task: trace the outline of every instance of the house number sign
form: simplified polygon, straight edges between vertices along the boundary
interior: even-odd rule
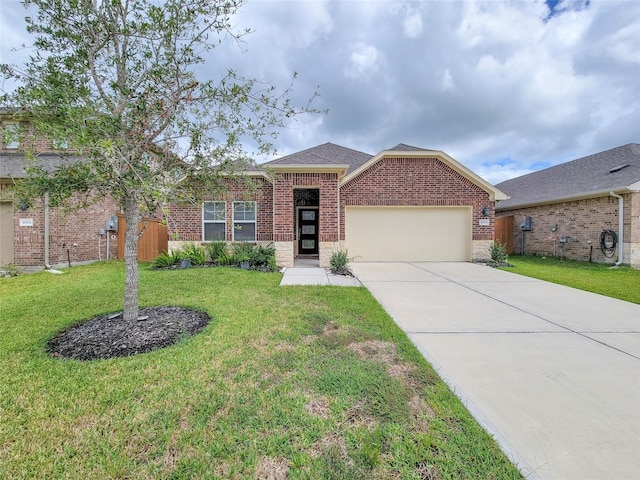
[[[19,221],[19,226],[22,227],[33,227],[33,219],[31,218],[20,218]]]

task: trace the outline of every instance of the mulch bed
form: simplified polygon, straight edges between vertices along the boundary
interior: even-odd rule
[[[68,328],[58,334],[47,343],[47,350],[53,357],[80,360],[91,360],[124,357],[148,352],[171,345],[184,338],[201,332],[211,320],[209,315],[200,311],[174,306],[140,308],[138,319],[126,323],[121,315],[117,316],[110,314],[100,316]]]

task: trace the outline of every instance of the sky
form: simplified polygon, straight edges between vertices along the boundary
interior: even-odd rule
[[[249,0],[231,21],[238,30],[251,29],[240,44],[228,42],[213,50],[202,69],[216,75],[228,68],[285,89],[297,71],[292,94],[293,102],[303,106],[318,88],[319,95],[311,106],[329,113],[296,117],[281,132],[275,142],[279,157],[329,142],[374,155],[401,143],[445,152],[491,183],[497,182],[629,143],[640,143],[640,0],[477,0],[473,1],[315,0]],[[30,42],[22,19],[27,15],[17,0],[0,0],[0,63],[19,63],[26,50],[13,48]]]

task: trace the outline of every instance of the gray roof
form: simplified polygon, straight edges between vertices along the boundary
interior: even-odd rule
[[[426,149],[412,146],[405,144],[401,143],[387,150],[394,151],[429,151]]]
[[[349,165],[348,171],[352,171],[372,158],[374,156],[365,153],[344,147],[330,143],[326,143],[302,151],[297,153],[291,154],[269,162],[262,164],[267,167],[271,165],[338,165]]]
[[[620,192],[625,190],[629,186],[640,181],[640,145],[635,143],[625,145],[512,179],[508,180],[496,185],[498,189],[507,194],[510,198],[499,203],[496,210],[503,210],[539,204],[546,204],[566,200],[592,197],[605,195],[610,191]]]
[[[0,156],[0,178],[27,178],[27,174],[25,170],[25,166],[40,166],[48,172],[52,172],[64,165],[70,165],[85,160],[81,157],[73,156],[63,156],[52,153],[46,153],[37,155],[34,159],[32,159],[23,154],[17,153],[2,153]]]

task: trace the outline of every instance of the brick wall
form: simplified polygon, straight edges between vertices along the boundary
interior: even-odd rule
[[[29,122],[12,120],[9,116],[5,116],[2,120],[1,124],[3,129],[8,125],[18,125],[18,136],[19,145],[15,148],[10,148],[4,142],[4,135],[0,135],[0,152],[7,153],[24,153],[30,151],[38,153],[45,152],[56,152],[61,150],[55,148],[51,140],[45,139],[41,137],[37,137],[34,128]]]
[[[346,206],[473,206],[473,241],[492,240],[494,231],[493,214],[494,202],[490,202],[488,193],[438,159],[434,158],[384,158],[342,186],[340,190],[340,238],[345,239],[344,219]],[[482,207],[489,207],[490,211],[488,218],[490,221],[488,226],[479,226]]]
[[[532,230],[524,233],[524,253],[550,256],[554,255],[554,241],[550,238],[554,235],[561,237],[571,237],[569,241],[562,246],[558,239],[555,243],[555,256],[562,255],[566,258],[578,260],[590,260],[601,263],[615,263],[617,259],[617,252],[610,258],[605,256],[600,247],[600,236],[602,231],[606,229],[618,232],[618,199],[610,196],[516,209],[497,211],[498,216],[514,215],[514,226],[513,231],[515,252],[521,254],[523,233],[519,227],[526,215],[532,217]],[[640,243],[640,230],[638,214],[640,214],[640,193],[624,194],[624,243],[627,250],[632,249]],[[625,254],[624,263],[629,263],[629,255]],[[557,225],[557,232],[552,232],[553,225]]]
[[[293,192],[294,188],[318,188],[320,203],[319,210],[319,242],[334,242],[338,240],[338,173],[321,173],[317,172],[309,173],[289,173],[277,173],[274,180],[274,208],[273,212],[274,242],[293,242],[295,238],[294,225],[294,209]]]
[[[115,203],[110,199],[91,197],[92,205],[82,209],[55,207],[50,207],[49,258],[49,265],[61,265],[95,261],[106,258],[106,235],[99,236],[99,230],[105,228],[105,221],[118,212]],[[44,202],[41,200],[34,203],[32,207],[24,211],[14,208],[14,264],[18,266],[34,266],[43,267],[45,263],[45,224]],[[117,239],[110,239],[109,258],[117,258]],[[32,226],[20,226],[20,219],[32,221]]]
[[[214,195],[205,196],[205,201],[226,201],[226,233],[227,241],[233,241],[233,201],[257,201],[257,215],[257,241],[273,241],[273,188],[269,181],[261,177],[255,177],[248,183],[243,179],[230,179],[226,184],[227,191]],[[193,205],[189,204],[171,204],[169,208],[167,218],[168,233],[170,241],[182,241],[201,242],[203,238],[202,204]]]

